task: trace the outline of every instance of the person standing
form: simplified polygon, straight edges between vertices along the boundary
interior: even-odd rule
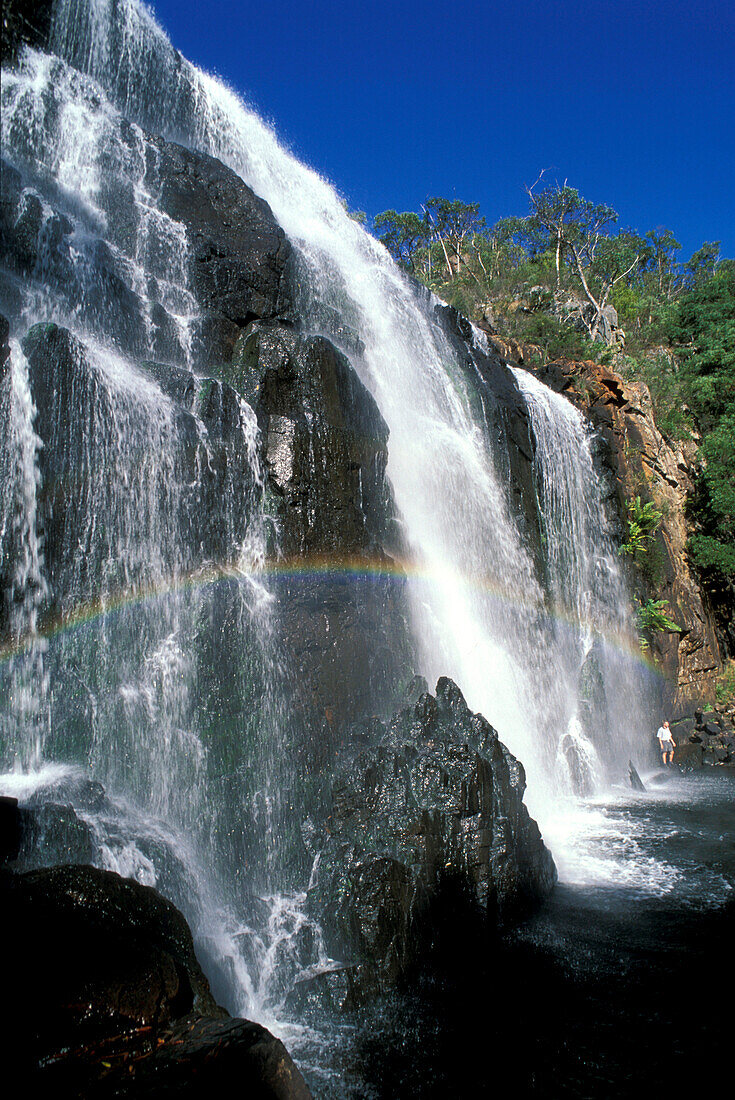
[[[666,719],[657,731],[664,767],[668,764],[673,764],[674,751],[676,744],[673,739],[668,721]]]

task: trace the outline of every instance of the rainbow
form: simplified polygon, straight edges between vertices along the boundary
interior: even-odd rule
[[[208,587],[224,581],[248,582],[266,587],[269,579],[285,579],[295,582],[312,581],[316,578],[337,582],[377,582],[441,584],[441,576],[426,566],[409,560],[387,557],[350,556],[339,558],[323,555],[267,559],[250,566],[234,560],[220,563],[208,563],[186,573],[178,573],[150,584],[135,584],[57,614],[44,616],[37,631],[0,642],[0,662],[7,661],[29,649],[41,639],[48,640],[73,631],[97,619],[177,593]],[[540,615],[570,629],[588,626],[593,633],[601,633],[595,623],[584,624],[567,611],[550,609],[529,598],[525,599],[489,576],[465,575],[458,578],[463,588],[474,591],[512,609]],[[660,671],[652,659],[642,652],[634,638],[625,639],[605,632],[604,642],[659,676]]]

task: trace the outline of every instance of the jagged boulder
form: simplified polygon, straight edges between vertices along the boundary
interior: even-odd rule
[[[332,805],[308,901],[328,936],[332,953],[358,965],[351,981],[351,996],[358,999],[371,990],[389,988],[420,963],[422,953],[435,937],[452,933],[452,913],[475,911],[491,926],[513,919],[547,895],[557,878],[553,861],[523,802],[525,779],[523,767],[498,740],[497,733],[481,715],[471,713],[457,685],[444,677],[438,681],[435,697],[424,691],[386,726],[374,725],[371,744],[339,767],[332,788]],[[461,922],[453,932],[461,935]]]

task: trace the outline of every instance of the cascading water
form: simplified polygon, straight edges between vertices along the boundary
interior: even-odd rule
[[[195,301],[188,284],[189,260],[186,230],[158,207],[157,151],[140,129],[123,118],[93,82],[58,59],[28,50],[18,67],[3,74],[3,131],[4,185],[14,187],[16,167],[24,178],[18,206],[33,263],[20,260],[3,273],[6,307],[19,333],[32,329],[33,397],[26,357],[15,339],[0,395],[9,442],[3,453],[1,566],[8,655],[0,668],[3,789],[30,799],[69,802],[91,833],[87,858],[157,885],[183,908],[210,963],[218,995],[240,1013],[263,1016],[262,992],[248,971],[249,935],[238,931],[250,904],[241,892],[272,888],[288,763],[282,752],[280,670],[272,619],[273,598],[258,578],[268,535],[256,417],[249,406],[217,381],[190,374]],[[109,794],[103,802],[89,792],[98,780]],[[75,762],[59,772],[56,760]]]
[[[5,447],[0,458],[0,482],[2,486],[0,536],[0,577],[4,578],[7,630],[11,643],[26,635],[30,640],[27,651],[11,658],[7,667],[7,702],[0,713],[0,729],[3,743],[20,766],[27,768],[40,764],[48,720],[47,709],[47,682],[44,664],[44,644],[37,637],[38,610],[46,595],[47,588],[43,568],[43,554],[37,528],[37,496],[39,488],[37,457],[41,442],[34,430],[35,408],[29,386],[28,363],[16,341],[10,345],[10,360],[4,384],[0,389],[0,418],[8,427]]]
[[[527,403],[536,444],[535,464],[545,545],[545,572],[554,635],[553,644],[556,661],[554,683],[561,694],[558,750],[564,769],[582,793],[590,793],[605,774],[605,764],[619,768],[621,760],[640,751],[640,738],[629,716],[646,714],[645,684],[630,660],[619,656],[635,649],[635,636],[630,601],[605,506],[603,488],[593,461],[591,428],[570,401],[548,389],[526,370],[513,370]],[[589,679],[597,674],[605,696],[592,703]]]
[[[408,556],[423,580],[411,586],[416,637],[420,640],[428,679],[445,672],[460,682],[471,706],[486,714],[525,763],[531,780],[528,799],[537,815],[555,797],[554,768],[561,732],[568,735],[577,691],[571,668],[564,668],[570,698],[562,702],[546,651],[549,643],[560,656],[566,645],[561,628],[547,625],[544,586],[551,576],[551,602],[555,603],[554,585],[580,593],[573,614],[586,627],[596,617],[584,603],[595,586],[584,570],[610,568],[611,548],[592,547],[588,537],[574,553],[575,564],[564,559],[563,538],[553,537],[545,578],[537,578],[532,557],[523,543],[494,459],[495,442],[477,416],[477,379],[469,377],[434,318],[434,302],[419,297],[375,241],[350,220],[334,190],[280,147],[270,129],[227,88],[178,56],[146,10],[130,2],[85,4],[71,0],[57,5],[55,38],[59,51],[98,80],[127,115],[157,131],[210,153],[230,166],[267,201],[298,250],[308,275],[301,307],[305,325],[323,329],[329,311],[358,333],[365,352],[351,358],[391,429],[388,472],[404,527]],[[581,511],[575,522],[583,536],[596,528],[590,517],[603,506],[581,422],[570,432],[569,404],[561,398],[548,407],[567,446],[556,477],[572,514],[579,498]],[[528,384],[524,389],[537,433],[540,479],[547,488],[546,527],[566,524],[566,515],[554,513],[551,482],[540,466],[553,460],[555,440],[540,430],[538,400]],[[611,730],[606,751],[620,771],[629,750],[618,737],[632,725],[628,714]],[[609,608],[626,604],[619,570],[612,570],[613,588],[603,621],[595,629],[603,634],[610,626]],[[110,55],[128,57],[129,65],[110,64]],[[613,633],[622,638],[627,632],[621,619]]]
[[[221,973],[217,992],[242,1013],[265,1017],[283,1001],[273,962],[300,932],[299,908],[276,889],[278,794],[287,784],[282,684],[269,594],[254,574],[266,551],[254,414],[240,401],[223,482],[214,477],[217,424],[204,417],[203,393],[215,384],[198,379],[191,335],[196,305],[188,285],[186,231],[157,207],[155,153],[143,128],[218,157],[268,202],[300,255],[303,326],[341,341],[390,428],[388,471],[403,529],[414,635],[425,675],[449,675],[460,684],[471,707],[485,714],[528,769],[530,807],[544,827],[560,793],[623,774],[642,704],[634,672],[617,647],[630,636],[623,579],[617,566],[585,425],[573,407],[520,370],[514,375],[526,402],[536,444],[535,468],[545,551],[541,567],[528,545],[504,480],[498,428],[484,411],[493,402],[485,381],[459,354],[435,318],[437,302],[413,288],[378,243],[349,219],[335,191],[281,148],[269,128],[228,89],[177,55],[145,7],[131,0],[56,0],[53,19],[54,59],[28,49],[3,84],[4,153],[35,184],[24,191],[29,229],[46,242],[28,279],[14,276],[23,330],[38,321],[61,323],[77,337],[62,386],[74,386],[77,420],[61,421],[49,402],[34,413],[18,348],[13,347],[12,391],[15,487],[2,504],[3,551],[21,554],[22,622],[14,634],[34,637],[36,605],[46,598],[42,551],[34,516],[39,464],[36,422],[71,443],[53,531],[43,532],[56,561],[50,603],[66,628],[21,674],[7,662],[1,675],[16,704],[2,720],[32,727],[35,748],[12,751],[5,766],[39,767],[43,759],[83,761],[110,792],[103,808],[79,810],[94,825],[99,860],[161,884],[182,907]],[[166,394],[183,376],[192,396],[185,416]],[[31,676],[42,715],[24,714],[22,680]],[[72,510],[63,509],[70,470],[80,485]],[[161,378],[146,359],[187,373]],[[71,247],[58,252],[60,215]],[[202,517],[218,515],[216,538]],[[40,771],[37,786],[60,780]],[[257,889],[268,902],[244,897]]]

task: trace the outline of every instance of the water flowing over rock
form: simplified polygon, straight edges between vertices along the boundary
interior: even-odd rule
[[[340,728],[362,715],[388,710],[410,665],[411,650],[402,570],[390,555],[401,549],[396,512],[387,478],[388,430],[375,402],[342,353],[325,337],[299,335],[285,326],[258,321],[246,327],[238,341],[228,378],[250,400],[258,418],[284,567],[278,583],[283,641],[300,676],[294,701],[307,728],[318,733],[317,756],[328,759]],[[348,577],[362,578],[350,585]]]
[[[713,700],[715,679],[720,664],[716,632],[718,623],[711,610],[703,603],[701,588],[691,570],[686,552],[687,533],[686,500],[691,491],[690,460],[685,443],[674,444],[664,439],[654,421],[651,399],[646,384],[626,382],[611,369],[592,363],[575,363],[564,359],[536,371],[545,383],[568,395],[589,417],[599,432],[601,457],[610,476],[610,492],[623,513],[626,501],[642,493],[650,495],[663,517],[650,558],[656,561],[650,567],[656,571],[655,591],[671,607],[671,617],[682,630],[657,633],[652,642],[663,672],[661,706],[674,717],[690,716],[699,704]],[[724,634],[728,628],[725,614],[720,625]],[[723,653],[728,651],[723,637]]]

